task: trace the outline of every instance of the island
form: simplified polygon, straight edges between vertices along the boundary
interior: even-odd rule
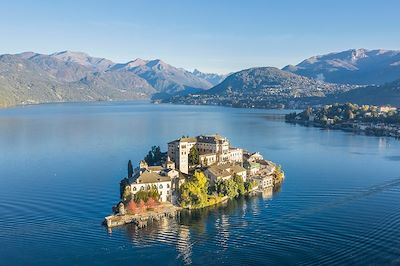
[[[299,113],[294,112],[286,115],[285,118],[286,122],[331,129],[337,129],[359,133],[363,133],[367,135],[382,136],[386,136],[400,138],[400,113],[396,107],[390,106],[359,105],[351,103],[337,104],[327,105],[312,108],[311,106]]]
[[[134,169],[129,159],[128,166],[128,175],[120,181],[120,201],[113,208],[113,213],[105,218],[104,224],[109,228],[133,222],[138,228],[145,227],[150,222],[159,220],[167,217],[172,218],[178,216],[181,209],[198,209],[218,204],[231,199],[267,190],[271,191],[278,188],[286,177],[280,166],[266,159],[258,152],[250,152],[241,148],[233,147],[227,138],[217,134],[192,137],[184,136],[168,143],[168,152],[162,152],[159,146],[153,146],[144,159],[140,161],[138,166]]]

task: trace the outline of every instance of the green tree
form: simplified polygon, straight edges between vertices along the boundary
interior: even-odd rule
[[[132,195],[131,191],[129,186],[125,186],[122,194],[122,200],[125,201],[129,201],[131,199]]]
[[[247,193],[251,191],[253,188],[257,186],[257,184],[253,179],[252,181],[248,181],[244,182],[245,189]]]
[[[180,203],[182,207],[202,207],[208,205],[209,195],[207,194],[208,190],[208,181],[204,173],[200,171],[196,171],[191,179],[184,183],[180,188],[179,193],[179,197]]]
[[[161,150],[159,146],[152,146],[151,150],[148,153],[144,159],[147,163],[147,164],[152,165],[159,163],[160,163],[162,156]]]
[[[194,146],[190,149],[188,157],[189,163],[191,165],[195,165],[199,164],[199,152],[196,146]]]
[[[128,184],[128,180],[129,179],[125,178],[121,180],[120,183],[120,198],[123,199],[124,197],[124,195],[125,189]]]
[[[238,190],[238,184],[232,179],[229,179],[225,180],[221,180],[217,182],[216,187],[217,193],[222,196],[227,196],[230,198],[234,198],[238,196],[239,195]]]
[[[133,168],[131,160],[129,160],[128,163],[128,178],[131,178],[133,174]]]
[[[246,192],[243,179],[240,175],[236,175],[236,173],[233,178],[233,180],[237,185],[237,189],[239,197],[240,196],[244,195]]]

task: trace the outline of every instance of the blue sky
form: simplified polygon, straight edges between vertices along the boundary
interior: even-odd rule
[[[43,53],[51,53],[64,50],[83,51],[95,56],[108,58],[117,62],[125,62],[138,57],[146,59],[159,58],[173,65],[191,70],[197,68],[203,71],[225,73],[255,66],[271,66],[282,67],[287,64],[295,64],[304,59],[313,55],[353,48],[367,48],[400,49],[400,1],[392,0],[371,1],[343,0],[290,0],[238,1],[212,0],[193,1],[189,0],[107,1],[72,1],[21,1],[16,0],[0,3],[0,30],[2,37],[0,41],[0,53],[16,53],[24,51],[33,51]]]

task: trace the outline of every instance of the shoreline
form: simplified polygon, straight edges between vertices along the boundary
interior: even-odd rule
[[[190,207],[192,206],[184,207],[178,205],[170,203],[162,203],[154,208],[162,208],[157,210],[145,210],[144,212],[136,214],[128,214],[130,213],[121,214],[119,213],[110,215],[105,217],[103,224],[109,229],[129,224],[134,224],[138,229],[147,227],[147,226],[155,221],[159,221],[163,219],[171,219],[176,218],[180,216],[180,211],[186,210],[189,211],[195,210],[199,210],[220,205],[225,203],[231,200],[235,200],[239,197],[230,198],[229,196],[223,196],[217,198],[219,199],[213,202],[213,203],[197,207]],[[273,186],[270,186],[262,189],[257,186],[250,191],[240,197],[251,197],[260,193],[262,193],[269,189],[273,191],[280,188],[285,178],[285,173],[280,169],[279,172],[273,174],[274,178],[273,177],[274,182]],[[279,178],[275,175],[280,174]]]
[[[318,123],[307,121],[285,120],[285,123],[300,125],[306,127],[311,127],[323,129],[343,131],[344,132],[350,132],[359,135],[378,137],[388,137],[393,138],[397,140],[400,140],[400,134],[394,134],[389,131],[384,131],[385,129],[376,128],[372,127],[376,125],[376,123],[370,123],[371,127],[364,129],[357,128],[357,123],[349,123],[337,124],[333,126],[325,125]],[[346,127],[350,125],[354,126],[352,127]]]

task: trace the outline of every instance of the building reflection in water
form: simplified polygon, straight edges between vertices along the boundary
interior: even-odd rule
[[[270,188],[266,188],[266,189],[262,191],[262,195],[263,199],[268,199],[272,198],[273,194],[273,189],[271,186]]]
[[[177,248],[178,254],[179,252],[179,257],[182,257],[183,262],[186,264],[192,264],[192,258],[191,260],[192,252],[192,245],[190,239],[190,233],[189,226],[183,225],[181,225],[178,230]]]
[[[215,225],[217,231],[217,235],[216,236],[217,240],[220,245],[224,250],[228,248],[229,238],[230,235],[229,230],[230,225],[229,224],[229,216],[225,214],[222,214],[221,217],[216,220]]]

